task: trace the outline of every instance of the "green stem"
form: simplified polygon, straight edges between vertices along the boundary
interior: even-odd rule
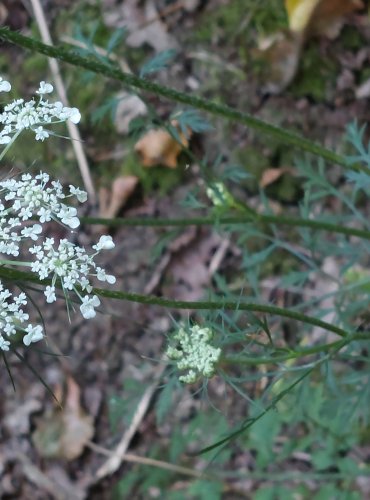
[[[28,267],[32,266],[32,263],[30,262],[25,262],[8,260],[4,260],[0,259],[0,265],[11,265],[15,266]]]
[[[210,113],[247,126],[259,131],[270,135],[288,145],[294,146],[325,159],[329,162],[338,164],[347,167],[349,166],[345,158],[337,153],[288,130],[272,125],[248,114],[227,106],[199,97],[193,96],[139,77],[134,75],[122,72],[119,68],[99,62],[95,59],[83,57],[72,51],[65,48],[46,45],[37,40],[20,34],[7,28],[0,28],[0,39],[13,43],[22,47],[68,63],[123,82],[127,86],[153,93],[166,98]]]
[[[118,300],[122,300],[149,305],[156,305],[162,307],[176,309],[205,310],[238,310],[265,313],[291,319],[318,327],[336,334],[342,337],[349,337],[351,333],[336,326],[314,317],[310,316],[294,311],[274,306],[255,303],[248,303],[237,301],[182,301],[153,296],[127,292],[107,290],[107,289],[94,288],[91,293],[99,296]],[[0,276],[12,280],[22,280],[45,285],[50,283],[50,279],[41,280],[32,273],[27,273],[17,270],[4,267],[0,267]]]
[[[341,339],[343,340],[338,342],[336,347],[330,355],[328,354],[317,362],[317,363],[306,371],[291,384],[276,395],[271,402],[260,414],[253,418],[248,417],[238,430],[233,432],[224,438],[209,446],[200,450],[197,454],[202,454],[208,452],[229,442],[239,436],[247,430],[271,410],[276,408],[277,403],[288,394],[292,391],[292,389],[307,377],[321,364],[338,352],[343,347],[350,342],[350,339]]]
[[[16,133],[12,138],[10,142],[9,142],[1,153],[0,156],[0,160],[2,160],[15,141],[22,131],[23,130],[20,130],[16,132]]]
[[[192,225],[198,226],[205,225],[229,224],[230,225],[241,224],[251,222],[257,220],[252,215],[247,214],[243,216],[204,216],[185,218],[152,218],[148,217],[134,218],[111,218],[113,219],[90,217],[80,217],[81,222],[88,224],[96,225],[100,224],[112,227],[129,226],[181,227]],[[322,230],[342,234],[349,236],[355,236],[363,239],[370,240],[370,232],[365,230],[342,226],[332,223],[294,217],[269,215],[260,214],[257,219],[258,221],[271,224],[277,224],[295,227],[307,227],[316,230]]]
[[[94,293],[102,297],[108,297],[114,299],[125,300],[145,304],[177,309],[206,310],[239,310],[264,313],[275,315],[288,318],[319,327],[337,334],[342,337],[346,337],[350,334],[341,328],[316,318],[290,310],[281,308],[274,306],[255,303],[247,303],[236,301],[182,301],[169,299],[126,292],[116,292],[103,289],[94,289]]]
[[[329,351],[338,347],[343,347],[353,341],[366,340],[370,341],[370,335],[361,333],[362,334],[354,334],[349,336],[347,342],[343,344],[343,340],[341,340],[327,344],[314,346],[307,348],[305,348],[288,353],[286,355],[265,357],[248,357],[240,355],[229,355],[224,357],[221,361],[223,364],[232,365],[236,364],[243,365],[277,364],[283,362],[293,359],[301,358],[307,356]]]

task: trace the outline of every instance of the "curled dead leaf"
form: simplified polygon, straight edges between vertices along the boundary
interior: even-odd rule
[[[187,136],[178,129],[177,122],[173,121],[171,125],[177,128],[180,141],[177,141],[167,130],[161,129],[156,129],[148,131],[135,145],[135,150],[139,155],[143,166],[150,167],[158,165],[162,165],[171,168],[176,168],[177,164],[177,159],[183,148],[189,145],[190,132],[189,130]]]
[[[116,129],[119,133],[125,134],[129,133],[130,123],[133,119],[147,114],[147,108],[145,104],[137,95],[123,91],[116,95],[116,98],[118,102],[115,114],[114,122]]]
[[[68,460],[73,460],[80,456],[86,444],[92,437],[94,433],[93,419],[81,408],[80,401],[80,389],[74,380],[70,377],[67,378],[67,387],[63,409],[55,408],[50,412],[42,417],[37,424],[37,428],[32,437],[33,441],[41,456],[49,458],[60,458]]]
[[[266,169],[263,173],[259,183],[260,187],[264,188],[265,187],[273,183],[278,180],[281,176],[287,173],[291,172],[291,169],[287,167],[282,167],[284,168],[272,168]]]
[[[356,89],[355,94],[356,98],[358,99],[362,99],[370,97],[370,79],[368,79]]]
[[[304,40],[302,34],[286,30],[269,36],[259,40],[259,46],[255,53],[259,59],[261,59],[265,66],[265,70],[266,76],[262,75],[264,80],[263,91],[272,94],[277,94],[284,90],[291,82],[296,74]]]
[[[134,191],[139,181],[138,177],[131,175],[126,176],[120,176],[114,180],[110,191],[105,188],[101,188],[99,192],[100,212],[100,216],[106,218],[111,218],[115,217],[126,203]]]
[[[269,93],[278,94],[288,86],[296,75],[303,47],[306,40],[312,36],[323,35],[331,39],[335,38],[339,33],[345,21],[346,16],[364,7],[363,0],[285,0],[285,5],[289,21],[289,29],[269,36],[260,41],[258,50],[256,52],[258,56],[266,65],[266,76],[263,90]]]

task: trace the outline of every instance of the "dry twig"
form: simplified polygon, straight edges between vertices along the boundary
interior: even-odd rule
[[[73,122],[66,121],[68,130],[84,184],[85,188],[88,193],[91,203],[95,205],[96,199],[96,195],[87,160],[82,144],[82,140],[78,128]],[[53,45],[49,30],[47,25],[45,16],[41,5],[40,0],[31,0],[31,2],[35,17],[43,42],[49,45]],[[57,60],[49,58],[48,60],[50,69],[52,74],[59,97],[64,104],[68,106],[68,101],[64,83],[62,78]]]
[[[154,379],[152,384],[150,384],[144,393],[139,403],[130,425],[122,437],[116,448],[111,454],[106,462],[99,468],[94,477],[93,482],[95,483],[117,471],[124,460],[125,455],[130,443],[142,421],[149,407],[153,395],[166,367],[166,364],[161,364],[153,377]]]

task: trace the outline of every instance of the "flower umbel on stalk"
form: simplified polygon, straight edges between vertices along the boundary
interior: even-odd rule
[[[4,125],[0,133],[0,144],[12,144],[23,130],[29,129],[34,132],[36,140],[44,141],[50,134],[49,126],[56,123],[60,123],[69,120],[77,125],[81,118],[80,111],[76,108],[65,107],[60,101],[53,102],[49,102],[44,96],[53,92],[53,85],[42,81],[36,93],[40,97],[27,101],[20,99],[15,99],[4,107],[3,111],[0,115],[0,123]],[[12,89],[10,83],[0,79],[0,91],[8,92]]]
[[[203,377],[210,378],[215,374],[217,364],[221,355],[221,349],[211,345],[211,341],[213,337],[213,333],[210,328],[193,325],[187,332],[182,326],[172,337],[171,342],[166,351],[167,357],[176,362],[177,367],[180,371],[187,370],[186,374],[179,377],[179,381],[190,384],[193,383]]]
[[[94,258],[101,250],[106,249],[114,248],[114,244],[110,236],[102,236],[97,244],[93,248],[97,251],[91,255],[86,254],[85,249],[74,244],[65,239],[60,240],[59,244],[55,244],[54,238],[46,238],[41,245],[35,245],[30,249],[30,253],[34,255],[35,259],[31,266],[31,270],[38,275],[41,280],[52,276],[52,284],[45,289],[44,294],[48,303],[56,302],[55,285],[59,283],[67,299],[68,291],[74,291],[80,299],[82,303],[80,309],[83,316],[87,319],[95,317],[96,313],[94,307],[100,306],[100,300],[96,295],[89,296],[93,288],[88,278],[89,276],[95,277],[100,281],[105,281],[111,284],[115,283],[116,279],[113,275],[106,274],[105,270],[96,265]]]
[[[70,293],[79,298],[81,315],[88,320],[96,315],[95,309],[101,304],[99,299],[93,292],[92,278],[112,285],[117,280],[96,264],[95,257],[103,251],[113,249],[115,245],[110,236],[101,236],[97,244],[92,246],[92,253],[70,241],[68,235],[60,240],[45,236],[44,229],[45,224],[53,220],[73,232],[80,224],[76,208],[67,203],[73,198],[82,203],[87,200],[87,193],[71,184],[67,193],[59,181],[51,179],[47,173],[41,172],[36,175],[27,173],[0,181],[0,264],[12,267],[26,266],[42,280],[50,280],[44,288],[44,294],[47,304],[57,300],[56,290],[58,286],[62,290],[67,304],[71,303]],[[78,124],[81,116],[78,109],[65,107],[59,102],[51,103],[43,97],[53,91],[52,85],[42,81],[36,93],[39,97],[26,102],[22,99],[15,100],[4,107],[0,117],[0,124],[4,125],[0,133],[0,144],[4,144],[5,148],[0,155],[0,160],[23,130],[29,129],[35,133],[35,139],[43,141],[52,133],[44,127],[68,120]],[[42,326],[28,323],[29,315],[25,312],[27,305],[26,293],[21,293],[17,296],[7,289],[0,280],[0,350],[5,351],[10,350],[14,339],[18,342],[18,333],[22,334],[23,344],[27,346],[42,339],[44,335]],[[10,92],[11,84],[0,77],[0,92]]]

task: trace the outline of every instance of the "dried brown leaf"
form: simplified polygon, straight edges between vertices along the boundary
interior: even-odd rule
[[[259,41],[259,47],[255,52],[256,56],[265,64],[265,74],[263,90],[268,93],[277,94],[284,90],[291,82],[296,74],[303,44],[303,37],[300,33],[296,33],[288,31],[283,31],[262,39]]]
[[[264,188],[265,187],[273,183],[286,173],[291,172],[291,169],[287,167],[282,167],[284,168],[272,168],[266,169],[263,173],[259,183],[260,187]]]
[[[135,145],[135,150],[139,155],[143,166],[150,167],[158,165],[162,165],[171,168],[176,168],[178,156],[184,147],[188,147],[189,143],[188,138],[191,134],[189,133],[187,138],[181,131],[177,131],[181,140],[181,144],[173,138],[167,130],[161,129],[155,129],[147,132]],[[176,122],[172,122],[172,126],[176,126]]]
[[[288,14],[290,29],[295,32],[305,32],[305,38],[315,35],[323,35],[333,39],[338,35],[343,24],[346,16],[351,13],[364,7],[363,0],[285,0],[286,9]]]
[[[284,90],[291,82],[296,74],[305,41],[312,36],[323,35],[332,39],[338,35],[347,15],[363,7],[363,0],[284,0],[289,20],[289,30],[279,32],[260,41],[257,53],[260,58],[266,65],[266,75],[263,90],[269,93],[277,94]]]
[[[196,238],[189,240],[189,244],[182,248],[173,255],[166,269],[166,277],[161,291],[164,295],[173,297],[179,300],[199,300],[203,295],[212,278],[209,267],[209,263],[213,256],[215,251],[222,243],[222,238],[216,233],[205,231],[199,233]]]
[[[137,95],[131,94],[125,91],[121,91],[116,97],[118,104],[116,109],[114,123],[116,128],[119,133],[123,134],[127,134],[129,131],[130,122],[135,118],[146,115],[147,113],[147,108],[145,104]]]
[[[174,37],[168,31],[166,25],[158,14],[158,9],[154,0],[146,0],[146,2],[141,2],[138,0],[126,0],[120,3],[114,2],[110,8],[103,9],[104,24],[109,27],[118,28],[123,26],[127,26],[129,34],[125,41],[125,45],[136,48],[147,44],[152,47],[158,52],[174,48],[178,48],[178,43]]]
[[[131,175],[129,176],[121,176],[115,179],[112,185],[111,191],[105,188],[101,188],[99,192],[100,210],[100,217],[111,218],[116,216],[135,190],[139,180],[136,176]]]
[[[94,433],[93,420],[91,416],[87,415],[81,407],[80,402],[80,389],[74,380],[70,377],[67,378],[67,389],[65,397],[65,401],[62,409],[57,408],[42,417],[38,423],[37,428],[32,437],[34,443],[40,454],[44,457],[72,460],[80,456],[86,444],[92,437]]]

